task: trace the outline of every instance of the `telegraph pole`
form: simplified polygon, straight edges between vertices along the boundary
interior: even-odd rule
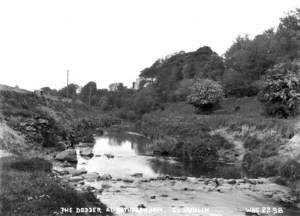
[[[91,86],[89,86],[89,102],[88,102],[90,107],[91,103],[91,94],[92,93],[91,89],[92,91]]]
[[[66,95],[68,99],[69,97],[69,91],[68,87],[69,83],[69,70],[67,70],[67,90]]]

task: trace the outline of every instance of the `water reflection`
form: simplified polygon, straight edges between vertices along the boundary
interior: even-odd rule
[[[218,167],[213,171],[207,170],[198,163],[188,163],[177,161],[173,159],[147,156],[150,142],[147,138],[140,136],[130,134],[123,132],[117,133],[108,133],[101,137],[98,137],[93,148],[94,157],[89,160],[79,156],[78,168],[84,167],[86,169],[91,172],[108,173],[115,177],[125,177],[137,173],[142,173],[146,177],[156,177],[159,175],[190,176],[198,177],[203,176],[214,177],[237,178],[241,177],[239,167],[231,166],[222,166]],[[105,157],[107,154],[115,156],[112,158]]]

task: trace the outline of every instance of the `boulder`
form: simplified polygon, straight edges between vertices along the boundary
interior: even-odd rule
[[[226,183],[231,184],[236,184],[238,182],[234,179],[230,179],[226,181],[228,182]]]
[[[52,170],[60,175],[64,175],[69,174],[69,171],[68,170],[61,167],[56,167],[56,166],[52,168]]]
[[[135,173],[131,175],[132,177],[141,178],[143,177],[143,173]]]
[[[123,182],[128,183],[133,183],[135,181],[133,179],[125,178],[124,177]]]
[[[141,208],[145,208],[147,207],[143,204],[139,204],[137,207],[138,209]]]
[[[105,156],[109,159],[114,158],[114,155],[110,154],[104,154],[104,156]]]
[[[57,160],[71,162],[75,162],[76,164],[77,160],[77,157],[75,149],[67,149],[57,154],[55,158]]]
[[[89,157],[93,157],[93,149],[91,148],[84,148],[80,150],[80,155],[83,156]]]
[[[68,180],[68,181],[73,182],[78,182],[84,179],[80,176],[72,176],[74,177],[70,177]]]
[[[99,176],[97,180],[111,180],[112,178],[113,177],[109,174],[104,174],[100,176]]]
[[[83,177],[86,181],[91,182],[97,181],[98,177],[99,179],[99,174],[95,172],[90,172],[92,173],[87,173],[83,175]]]
[[[77,176],[87,173],[87,172],[84,168],[78,169],[72,168],[70,168],[68,169],[70,174],[73,176]]]

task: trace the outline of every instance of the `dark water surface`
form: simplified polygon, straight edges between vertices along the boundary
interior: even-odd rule
[[[160,175],[185,176],[198,177],[203,176],[212,177],[235,178],[241,178],[241,172],[239,167],[232,165],[224,165],[216,167],[214,170],[207,170],[198,163],[186,162],[182,162],[171,158],[163,157],[157,157],[149,156],[149,150],[150,140],[140,135],[123,132],[112,132],[96,138],[96,142],[93,148],[94,157],[90,159],[79,158],[78,168],[83,167],[91,172],[108,173],[115,177],[124,177],[136,173],[143,173],[144,177],[156,177]],[[110,158],[104,155],[113,155],[115,158]]]

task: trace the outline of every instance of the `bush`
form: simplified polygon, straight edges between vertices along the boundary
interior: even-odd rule
[[[259,97],[261,101],[265,104],[265,110],[268,115],[281,117],[286,118],[290,116],[294,116],[298,110],[300,99],[300,81],[298,75],[300,71],[298,67],[292,64],[280,64],[269,70],[265,80],[264,87],[260,93]]]
[[[10,164],[10,166],[13,170],[14,169],[22,171],[31,171],[29,172],[37,171],[41,171],[50,172],[52,168],[52,163],[44,159],[40,158],[32,158],[30,159],[25,159],[21,161],[17,161],[13,163]]]
[[[182,147],[183,149],[183,159],[191,161],[200,162],[207,165],[207,166],[212,167],[218,162],[218,157],[217,148],[214,144],[214,138],[208,135],[205,137],[195,137],[188,139]]]
[[[191,93],[189,94],[187,98],[188,102],[194,106],[199,110],[209,110],[219,103],[222,98],[223,98],[224,94],[221,85],[216,82],[212,80],[206,79],[200,79],[196,81],[195,81],[191,88]]]
[[[281,176],[293,181],[297,179],[299,175],[300,171],[300,163],[294,160],[290,160],[280,166],[279,171],[279,172]]]

